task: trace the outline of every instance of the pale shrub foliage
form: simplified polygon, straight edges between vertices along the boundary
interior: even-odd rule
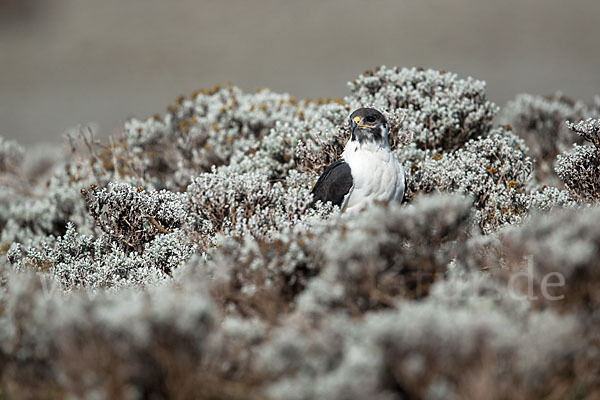
[[[0,397],[19,398],[381,399],[596,398],[599,392],[598,289],[599,227],[599,122],[594,118],[600,109],[556,95],[546,99],[522,94],[502,114],[505,126],[493,126],[498,108],[486,98],[484,82],[441,71],[379,67],[349,83],[350,93],[345,99],[300,100],[264,89],[248,94],[233,86],[217,87],[180,97],[165,114],[127,121],[121,135],[101,144],[85,128],[69,135],[70,155],[46,151],[42,161],[38,153],[0,139]],[[349,136],[347,116],[359,106],[379,107],[391,123],[390,145],[408,173],[406,204],[378,204],[350,216],[327,204],[311,207],[310,189],[325,166],[339,157]]]

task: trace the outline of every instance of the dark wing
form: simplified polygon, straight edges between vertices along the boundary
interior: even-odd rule
[[[338,160],[326,167],[311,192],[313,195],[313,204],[320,199],[323,203],[328,202],[332,202],[334,205],[341,206],[345,196],[347,195],[353,184],[350,166],[344,160]]]

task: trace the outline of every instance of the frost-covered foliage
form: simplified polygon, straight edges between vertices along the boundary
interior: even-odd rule
[[[574,132],[585,140],[593,144],[596,148],[600,148],[600,120],[590,118],[575,124],[567,120],[567,126]]]
[[[316,214],[309,207],[311,201],[310,192],[312,175],[291,171],[285,181],[268,182],[264,175],[258,172],[236,173],[224,170],[219,173],[202,174],[194,178],[187,191],[192,214],[206,222],[206,232],[212,235],[218,233],[226,235],[244,236],[249,235],[262,238],[282,229],[299,223],[305,216]],[[326,206],[322,208],[326,212],[332,208]]]
[[[363,215],[345,223],[338,223],[335,230],[318,240],[325,266],[317,278],[311,281],[307,290],[299,301],[301,309],[312,312],[342,308],[359,315],[369,310],[392,306],[397,297],[414,299],[426,296],[432,283],[443,277],[448,264],[461,248],[460,241],[467,236],[472,226],[470,204],[469,199],[447,196],[434,196],[420,199],[409,207],[378,208],[367,211]]]
[[[7,253],[7,257],[19,270],[31,270],[46,273],[53,277],[62,290],[81,288],[90,290],[123,288],[135,286],[147,286],[156,284],[170,277],[172,271],[189,259],[196,249],[196,245],[190,241],[189,236],[178,230],[158,237],[140,248],[140,252],[132,252],[126,247],[121,245],[109,234],[102,234],[97,239],[77,233],[74,226],[70,223],[64,236],[41,243],[38,248],[25,247],[14,243]]]
[[[112,242],[125,251],[135,251],[142,254],[145,243],[151,242],[158,234],[166,234],[187,224],[193,224],[192,218],[188,212],[188,203],[185,196],[164,190],[160,191],[147,191],[142,187],[135,188],[127,184],[117,184],[109,183],[107,188],[99,189],[94,184],[88,189],[82,189],[82,194],[85,198],[87,207],[89,212],[103,232],[110,236]]]
[[[68,181],[64,181],[65,177],[58,174],[39,186],[32,189],[28,188],[24,185],[10,185],[1,187],[0,200],[0,244],[5,250],[14,242],[26,244],[35,244],[49,235],[58,236],[65,234],[68,222],[73,223],[79,227],[81,231],[88,233],[94,229],[91,217],[87,214],[80,192],[80,186]]]
[[[298,100],[286,94],[277,94],[265,89],[252,94],[244,93],[238,88],[231,86],[223,87],[217,86],[213,89],[197,91],[188,97],[181,96],[174,105],[168,106],[168,113],[163,117],[156,115],[143,121],[134,118],[125,124],[123,136],[115,143],[95,149],[92,145],[89,167],[102,182],[124,180],[138,185],[177,190],[184,190],[194,176],[220,166],[229,166],[236,172],[250,172],[259,169],[274,179],[284,178],[294,163],[294,148],[300,138],[309,138],[321,134],[334,134],[347,116],[348,110],[338,98],[314,101]],[[90,141],[83,136],[83,140],[90,146]]]
[[[588,119],[577,124],[567,123],[568,127],[585,140],[591,142],[594,146],[574,145],[572,151],[561,154],[557,158],[556,172],[566,187],[573,196],[582,200],[582,201],[596,203],[600,200],[600,120]]]
[[[568,191],[559,189],[551,186],[543,186],[531,191],[526,198],[527,204],[527,208],[531,211],[540,211],[545,212],[559,208],[571,208],[579,206],[581,203],[576,200],[570,195]]]
[[[571,193],[584,201],[597,202],[600,198],[600,156],[599,149],[594,147],[588,146],[574,145],[572,152],[560,154],[557,159],[556,172]]]
[[[578,121],[587,117],[599,116],[600,110],[589,106],[583,102],[573,100],[559,92],[549,96],[539,96],[527,94],[520,94],[513,100],[507,103],[500,116],[501,122],[511,127],[517,135],[521,136],[526,142],[536,163],[535,168],[535,176],[541,183],[556,184],[556,179],[553,173],[553,165],[557,155],[569,149],[573,143],[581,144],[582,139],[572,134],[566,126],[565,121]]]
[[[369,106],[379,109],[387,110],[406,109],[409,116],[402,123],[402,128],[414,132],[414,142],[419,149],[442,150],[453,150],[461,146],[469,140],[477,137],[488,131],[491,126],[491,122],[497,111],[497,107],[485,98],[485,83],[471,78],[464,80],[458,79],[456,74],[441,71],[417,69],[403,69],[381,67],[372,71],[366,71],[356,80],[350,83],[351,95],[346,99],[353,109],[362,106]]]
[[[462,148],[452,152],[431,154],[430,152],[413,149],[406,153],[412,163],[411,178],[408,185],[409,196],[422,192],[443,191],[462,193],[473,197],[476,210],[476,220],[487,233],[505,224],[518,222],[526,212],[526,199],[523,194],[531,173],[531,160],[526,156],[527,148],[521,139],[499,127],[484,137],[470,140]]]
[[[2,353],[10,355],[1,368],[3,376],[13,379],[13,388],[20,388],[19,397],[46,398],[66,391],[75,397],[84,398],[96,395],[105,398],[123,398],[166,397],[221,399],[246,399],[254,397],[244,389],[253,382],[235,382],[234,376],[238,367],[233,360],[238,357],[230,346],[235,345],[238,339],[228,339],[225,329],[220,326],[220,317],[210,298],[197,287],[184,283],[177,285],[172,283],[144,291],[125,289],[113,295],[77,293],[65,298],[49,289],[51,282],[42,282],[34,276],[13,276],[7,284],[2,325],[0,330]]]
[[[502,115],[512,127],[492,125],[498,108],[486,98],[484,82],[440,71],[381,67],[358,76],[345,99],[299,100],[264,89],[248,94],[233,85],[198,91],[179,99],[162,115],[127,121],[121,134],[102,143],[95,139],[91,128],[80,128],[67,135],[71,154],[27,149],[0,139],[0,398],[392,399],[464,399],[595,398],[600,393],[599,286],[600,231],[596,227],[599,200],[598,120],[579,121],[600,114],[600,96],[589,106],[557,96],[547,99],[519,96]],[[311,207],[310,191],[324,167],[339,157],[350,134],[347,117],[358,106],[378,107],[390,121],[390,145],[408,173],[405,204],[375,204],[359,213],[346,214],[328,204]],[[556,170],[565,187],[540,175],[540,166],[551,166],[557,157]],[[569,147],[578,137],[595,145]]]
[[[600,292],[597,288],[600,284],[600,270],[597,265],[600,257],[600,230],[597,223],[600,214],[600,210],[595,208],[580,210],[565,210],[554,213],[549,217],[537,215],[532,222],[518,229],[512,228],[503,233],[505,248],[504,252],[507,257],[516,258],[529,257],[535,266],[533,278],[537,281],[546,277],[556,283],[559,275],[548,277],[553,273],[559,273],[565,281],[565,286],[549,287],[548,290],[552,297],[564,296],[564,301],[556,302],[550,301],[546,303],[560,307],[579,307],[592,313],[600,307]],[[538,294],[540,301],[547,300],[547,296]],[[540,288],[540,284],[535,284],[534,288]],[[565,243],[569,244],[567,249]]]
[[[332,399],[380,399],[425,398],[444,399],[485,398],[491,395],[501,398],[541,398],[556,393],[566,394],[560,380],[571,375],[575,355],[583,351],[577,340],[582,336],[577,320],[550,312],[531,314],[520,304],[514,304],[500,287],[483,281],[479,274],[435,283],[430,297],[420,302],[399,302],[394,309],[368,314],[362,319],[353,320],[343,315],[328,316],[314,325],[310,336],[302,333],[302,322],[294,315],[287,324],[275,331],[273,340],[261,347],[260,365],[282,377],[267,389],[272,398],[289,399],[325,398]]]

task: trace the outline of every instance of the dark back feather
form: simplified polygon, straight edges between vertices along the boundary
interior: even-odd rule
[[[350,166],[345,161],[341,159],[336,161],[327,167],[325,169],[310,193],[313,194],[313,204],[320,199],[323,203],[328,202],[332,202],[334,205],[341,206],[345,196],[346,196],[353,184]]]

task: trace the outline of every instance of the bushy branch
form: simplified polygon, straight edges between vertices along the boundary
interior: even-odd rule
[[[181,97],[161,115],[127,121],[122,133],[101,144],[90,129],[81,128],[70,135],[71,154],[25,149],[0,139],[0,398],[73,398],[332,399],[595,398],[600,374],[598,348],[598,255],[599,121],[562,122],[598,116],[600,97],[593,106],[556,97],[519,96],[503,114],[510,126],[492,127],[497,107],[486,99],[484,82],[441,71],[379,67],[350,82],[351,93],[344,99],[299,100],[263,89],[249,94],[230,84]],[[348,115],[359,106],[376,106],[390,122],[390,147],[408,172],[405,204],[376,203],[358,213],[347,214],[327,203],[310,208],[310,190],[324,167],[339,157],[349,136]],[[557,173],[566,188],[539,173],[558,154]],[[545,293],[541,285],[548,274],[560,274],[565,282]],[[510,286],[514,274],[531,275],[532,297],[527,284]],[[595,144],[560,154],[571,142],[585,139]],[[563,136],[567,126],[580,135]]]

